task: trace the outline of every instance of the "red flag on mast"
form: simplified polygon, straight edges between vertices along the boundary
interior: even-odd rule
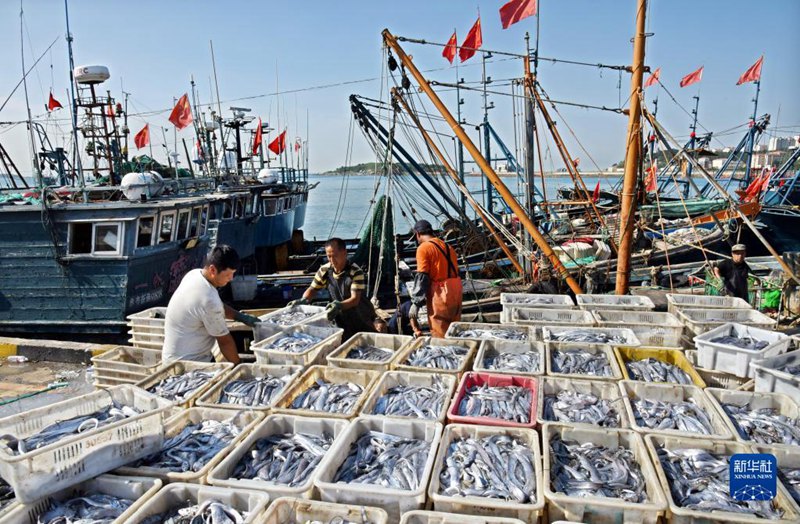
[[[644,84],[644,88],[650,87],[651,86],[658,82],[660,78],[661,68],[659,67],[648,77]]]
[[[261,118],[259,118],[258,125],[255,134],[252,151],[253,156],[259,155],[259,151],[262,144],[263,137],[262,122]]]
[[[295,142],[294,148],[295,152],[299,151],[302,147],[302,140],[300,137],[296,137]]]
[[[536,14],[537,8],[537,4],[536,0],[510,0],[500,8],[499,12],[503,29],[505,29],[523,19]]]
[[[147,124],[134,136],[134,142],[137,148],[140,149],[144,147],[149,144],[150,140],[149,131],[149,124]]]
[[[657,192],[657,161],[654,161],[650,168],[646,170],[647,175],[645,181],[645,192]]]
[[[685,76],[680,82],[680,87],[685,87],[701,81],[703,72],[704,66],[701,66],[700,68],[693,72]]]
[[[180,130],[190,125],[193,121],[190,104],[188,98],[188,94],[184,94],[178,101],[172,111],[168,120]]]
[[[52,110],[63,108],[62,104],[54,98],[54,97],[51,91],[49,95],[49,100],[47,106],[47,110],[50,111],[54,111]]]
[[[593,192],[592,199],[595,204],[598,200],[600,195],[600,181],[598,181]]]
[[[763,63],[764,56],[762,55],[756,62],[741,75],[736,85],[740,85],[744,83],[753,82],[759,81],[761,76],[761,71]]]
[[[457,53],[457,36],[455,31],[454,31],[443,50],[442,55],[445,58],[452,64],[455,57]]]
[[[286,146],[286,130],[285,130],[269,144],[268,147],[271,151],[277,155],[279,155],[285,150]]]
[[[475,55],[476,51],[482,46],[482,35],[480,17],[479,17],[468,33],[459,50],[459,55],[461,62],[464,62]]]

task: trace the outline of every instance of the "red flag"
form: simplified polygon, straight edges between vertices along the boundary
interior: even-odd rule
[[[198,158],[203,159],[204,157],[204,153],[202,145],[200,140],[198,137],[196,144],[197,154]]]
[[[535,15],[537,10],[537,4],[536,0],[511,0],[500,8],[499,12],[503,29],[507,29],[509,26],[514,24],[525,18]]]
[[[680,87],[685,87],[701,81],[704,66],[701,66],[699,69],[685,76],[680,82]]]
[[[134,136],[134,142],[137,148],[140,149],[148,145],[150,141],[149,124],[147,124]]]
[[[178,101],[171,113],[168,120],[180,130],[190,125],[193,121],[190,104],[188,98],[188,94],[184,94]]]
[[[106,112],[106,116],[110,118],[113,118],[115,115],[113,107],[111,103],[109,102]]]
[[[263,135],[262,124],[261,118],[259,118],[258,125],[255,134],[252,151],[253,156],[259,155],[259,151],[262,144]]]
[[[595,203],[598,201],[600,194],[600,181],[598,181],[595,188],[593,192],[592,198]]]
[[[459,55],[461,62],[465,62],[467,59],[471,58],[482,45],[482,35],[480,19],[479,17],[462,43],[459,51]]]
[[[296,152],[300,150],[302,146],[302,140],[300,137],[296,137],[295,142],[294,149]]]
[[[650,87],[651,86],[658,82],[660,78],[661,68],[659,67],[648,77],[644,84],[644,88]]]
[[[271,151],[277,155],[279,155],[285,150],[286,146],[286,131],[283,131],[280,135],[273,140],[268,146]]]
[[[573,160],[573,164],[576,169],[579,166],[580,162],[580,158],[578,157],[577,157]]]
[[[657,192],[657,162],[655,161],[646,171],[647,174],[645,182],[645,192]]]
[[[756,62],[741,75],[736,85],[740,85],[744,83],[751,82],[755,82],[760,80],[761,75],[761,71],[763,63],[763,54]]]
[[[50,92],[49,99],[47,106],[47,110],[50,111],[54,111],[52,110],[63,108],[62,104],[54,98],[52,92]]]
[[[443,50],[442,55],[445,58],[452,64],[455,57],[457,53],[457,36],[455,31],[454,31]]]

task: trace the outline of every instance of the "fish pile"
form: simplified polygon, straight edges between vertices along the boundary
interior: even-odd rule
[[[510,436],[499,434],[478,439],[474,438],[455,439],[448,447],[445,463],[440,473],[440,493],[449,496],[463,496],[484,497],[515,501],[522,504],[536,502],[536,480],[532,451],[526,444]]]
[[[254,407],[268,406],[290,381],[292,375],[286,375],[282,377],[278,377],[270,375],[246,379],[241,379],[232,381],[225,385],[217,403],[239,405]]]
[[[670,364],[654,358],[647,358],[645,359],[626,362],[626,367],[629,373],[631,380],[650,382],[666,382],[687,385],[692,385],[691,377],[682,369],[677,366]]]
[[[792,468],[781,468],[779,471],[779,477],[781,481],[787,489],[794,500],[800,505],[800,468],[790,469]]]
[[[648,501],[644,477],[632,451],[623,447],[611,448],[594,444],[590,442],[581,443],[563,440],[557,435],[550,439],[551,468],[551,479],[553,490],[571,497],[586,497],[595,496],[621,499],[626,502],[643,503]]]
[[[15,501],[15,494],[13,490],[4,480],[0,479],[0,511],[4,508]]]
[[[35,434],[23,439],[17,439],[11,435],[0,436],[0,442],[4,442],[7,447],[15,454],[23,454],[54,443],[62,439],[99,428],[141,414],[138,410],[129,406],[124,406],[113,400],[111,405],[92,413],[63,420],[51,424]]]
[[[351,446],[349,454],[335,474],[333,481],[337,483],[347,483],[368,484],[400,490],[412,491],[425,486],[423,476],[425,464],[431,450],[431,444],[427,441],[409,438],[373,431],[368,431],[361,435]]]
[[[237,510],[219,500],[209,499],[202,503],[191,505],[172,509],[160,514],[150,516],[142,520],[140,524],[241,524],[247,518],[248,513]]]
[[[194,392],[208,383],[208,381],[217,375],[219,371],[213,371],[193,370],[183,374],[170,376],[164,379],[157,384],[146,390],[158,396],[173,401],[184,401]]]
[[[770,344],[766,341],[759,340],[752,337],[745,336],[741,337],[729,335],[725,336],[719,336],[711,339],[710,342],[731,346],[746,350],[757,351],[766,347]]]
[[[469,351],[468,348],[458,345],[449,345],[445,346],[428,344],[415,349],[407,358],[405,364],[410,366],[450,370],[458,370]]]
[[[376,362],[382,362],[390,359],[394,354],[394,350],[387,348],[379,347],[372,345],[366,345],[362,346],[355,346],[349,351],[345,357],[347,359],[362,360]]]
[[[132,464],[131,467],[145,467],[183,473],[188,472],[198,472],[233,440],[241,433],[241,429],[228,421],[205,420],[199,423],[187,425],[176,435],[165,440],[160,452],[144,458]]]
[[[257,440],[254,446],[243,456],[234,469],[232,478],[243,479],[254,479],[294,487],[304,484],[315,469],[333,443],[333,438],[325,435],[321,436],[301,433],[292,434],[275,434]]]
[[[609,360],[605,352],[601,351],[595,352],[577,348],[572,348],[568,349],[553,349],[551,356],[551,364],[553,368],[553,372],[567,374],[577,374],[595,376],[611,376],[612,372]]]
[[[304,409],[316,411],[323,411],[333,413],[349,413],[355,405],[363,392],[363,387],[351,382],[341,383],[331,383],[319,378],[313,385],[294,398],[290,405],[291,409]]]
[[[423,419],[437,419],[442,412],[447,395],[447,389],[438,375],[434,375],[431,386],[398,385],[390,388],[378,399],[372,410],[372,414],[381,415],[413,417]]]
[[[528,339],[528,335],[523,331],[499,328],[471,328],[459,332],[455,336],[462,338],[484,339],[497,340],[507,340],[524,341]]]
[[[485,417],[502,419],[524,424],[529,424],[532,406],[532,392],[529,388],[517,386],[503,386],[493,387],[484,384],[480,386],[470,386],[466,391],[458,406],[458,415],[473,417]]]
[[[669,483],[672,497],[678,507],[707,512],[722,511],[753,515],[761,518],[774,519],[780,518],[784,512],[775,507],[773,501],[751,500],[734,500],[730,494],[729,457],[714,454],[702,449],[679,449],[669,450],[662,447],[657,450],[660,462]]]
[[[561,342],[580,342],[594,344],[624,344],[628,341],[624,336],[601,331],[594,331],[583,329],[574,329],[557,332],[549,331],[549,340]]]
[[[515,297],[510,303],[515,305],[520,304],[527,304],[525,305],[534,304],[554,304],[554,299],[551,297],[532,297]]]
[[[780,369],[780,370],[785,372],[791,375],[800,375],[800,365],[788,365],[784,367]]]
[[[292,353],[297,354],[303,353],[323,340],[321,338],[301,332],[294,332],[286,335],[282,336],[270,344],[263,347],[262,349],[267,350]]]
[[[734,404],[721,403],[721,405],[734,424],[738,432],[743,439],[750,440],[762,444],[780,444],[800,446],[800,418],[796,419],[782,415],[774,408],[763,408],[751,410],[746,406],[738,406]]]
[[[610,400],[600,398],[592,394],[566,390],[559,391],[556,395],[545,395],[543,403],[543,416],[545,420],[572,423],[585,423],[605,427],[619,428],[621,424],[621,416]]]
[[[710,435],[715,433],[708,414],[692,397],[689,401],[683,401],[674,403],[643,398],[632,400],[633,409],[637,426],[644,427],[656,430],[679,430],[684,432]]]
[[[319,314],[315,312],[291,311],[287,311],[264,318],[263,322],[272,324],[276,324],[284,326],[290,326],[298,324],[314,316]]]
[[[100,493],[95,493],[54,503],[49,510],[38,516],[37,524],[103,524],[110,523],[119,518],[135,501]]]
[[[505,352],[497,351],[487,352],[483,362],[483,368],[491,370],[514,371],[531,373],[538,372],[540,368],[540,353],[534,350],[517,353]]]

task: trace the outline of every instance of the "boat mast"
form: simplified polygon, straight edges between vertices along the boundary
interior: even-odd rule
[[[620,234],[617,265],[616,294],[623,295],[629,292],[630,263],[633,240],[635,213],[636,212],[638,176],[641,160],[641,97],[644,68],[646,0],[637,0],[636,31],[634,42],[633,63],[631,69],[631,89],[627,146],[624,178],[621,196],[620,225]]]
[[[692,152],[692,155],[696,155],[695,151],[694,151],[696,143],[696,132],[698,116],[699,104],[699,95],[695,95],[693,98],[695,101],[695,106],[693,112],[692,110],[693,120],[692,124],[690,127],[690,142],[689,147]],[[687,178],[691,179],[693,167],[692,163],[688,163],[686,174]],[[688,193],[688,184],[685,189]]]
[[[20,0],[20,39],[21,61],[23,76],[23,86],[25,97],[28,121],[27,124],[30,137],[30,144],[32,151],[32,155],[33,171],[36,176],[37,186],[41,188],[43,184],[42,176],[37,157],[37,151],[33,127],[32,116],[30,106],[27,86],[25,62],[24,55],[24,38],[23,15],[23,0]]]
[[[749,184],[750,182],[751,165],[755,139],[758,98],[760,91],[760,78],[755,81],[756,87],[756,93],[753,99],[754,104],[753,115],[750,124],[751,131],[749,136],[748,145],[745,178],[745,184]]]
[[[85,194],[85,181],[82,167],[81,158],[78,148],[77,113],[77,100],[75,96],[74,61],[72,45],[73,39],[69,27],[68,0],[64,0],[65,6],[66,30],[67,30],[66,41],[67,39],[70,81],[70,90],[72,115],[73,149],[73,165],[77,171],[81,189],[84,189],[84,198],[88,200],[88,195]]]

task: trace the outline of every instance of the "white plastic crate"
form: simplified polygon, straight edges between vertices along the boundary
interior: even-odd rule
[[[683,353],[692,365],[707,387],[713,387],[741,391],[752,391],[754,388],[754,380],[746,377],[740,377],[720,371],[705,369],[698,366],[697,350],[687,350]]]
[[[363,403],[381,374],[374,371],[345,369],[322,366],[312,366],[305,371],[289,388],[285,389],[283,395],[274,403],[273,412],[301,416],[349,419],[355,417],[359,412]],[[338,384],[350,382],[362,387],[363,389],[351,410],[345,413],[336,413],[306,409],[295,409],[290,407],[295,398],[311,387],[320,379],[334,384]]]
[[[800,367],[800,350],[796,350],[784,354],[755,361],[750,364],[751,369],[755,377],[755,392],[774,392],[787,394],[793,398],[800,398],[800,374],[793,375],[784,370],[789,366],[796,366]]]
[[[290,323],[279,323],[284,327],[289,327],[317,320],[321,318],[325,318],[326,314],[325,308],[321,306],[305,305],[298,305],[294,306],[288,306],[258,317],[262,320],[260,324],[274,324],[278,323],[276,318],[284,314],[294,312],[302,312],[307,316],[298,322]],[[256,329],[261,326],[256,323]]]
[[[639,339],[631,329],[627,328],[601,327],[574,327],[570,328],[564,327],[544,326],[542,329],[542,337],[547,348],[554,343],[564,343],[586,345],[609,345],[633,347],[637,347],[642,345]],[[618,337],[622,339],[622,342],[608,342],[604,343],[582,342],[565,342],[556,340],[557,336],[569,332],[578,330],[584,332],[591,333],[608,337]]]
[[[571,297],[567,295],[545,294],[511,293],[501,293],[501,299],[502,311],[500,317],[500,323],[511,323],[513,312],[516,308],[520,307],[544,309],[545,308],[568,309],[575,309],[575,304]]]
[[[668,293],[666,295],[669,313],[676,314],[678,310],[685,308],[722,309],[751,309],[750,303],[740,298],[734,297],[684,294]]]
[[[432,472],[434,458],[442,435],[442,425],[433,421],[408,420],[380,417],[359,417],[349,425],[330,451],[333,458],[320,468],[315,484],[323,501],[380,507],[387,511],[391,523],[399,521],[401,514],[407,511],[422,508],[426,499],[426,488]],[[419,488],[413,490],[403,490],[375,485],[338,483],[333,482],[335,475],[350,452],[351,445],[364,433],[370,431],[377,431],[405,438],[424,440],[431,443],[431,447],[421,476]]]
[[[335,367],[354,369],[364,369],[381,372],[389,370],[394,361],[404,348],[414,340],[412,336],[375,333],[363,333],[356,333],[326,357],[328,365]],[[392,354],[382,361],[371,361],[346,358],[347,354],[356,346],[370,345],[391,350]]]
[[[199,407],[222,408],[233,410],[253,410],[263,412],[267,412],[280,397],[283,391],[290,387],[301,371],[301,366],[285,366],[254,364],[239,364],[228,374],[217,382],[197,399],[195,404]],[[286,384],[281,390],[275,392],[269,405],[259,406],[248,406],[240,404],[223,404],[219,402],[222,396],[224,388],[233,381],[267,377],[270,376],[279,378],[288,377]]]
[[[509,374],[523,376],[537,376],[545,374],[546,367],[545,360],[545,348],[543,342],[518,342],[499,340],[483,340],[480,344],[477,354],[475,358],[473,367],[474,371],[504,374]],[[534,371],[521,371],[510,369],[491,369],[487,367],[487,359],[499,354],[506,353],[517,354],[526,353],[528,352],[534,352],[538,354],[539,368]]]
[[[734,323],[727,323],[695,337],[694,341],[697,349],[698,363],[700,367],[722,371],[743,377],[754,377],[754,372],[749,368],[750,363],[767,357],[778,355],[787,351],[791,340],[787,335],[776,332]],[[766,347],[757,351],[749,350],[730,345],[711,341],[721,336],[751,337],[755,339],[769,342]]]
[[[405,346],[398,354],[393,363],[393,368],[399,370],[413,372],[446,374],[460,376],[469,369],[480,344],[479,339],[459,339],[428,337],[430,336],[415,339]],[[427,345],[458,346],[467,348],[467,352],[461,361],[460,366],[456,369],[431,368],[411,365],[408,362],[409,357],[418,349]]]
[[[579,308],[586,310],[627,310],[631,311],[636,310],[655,310],[655,305],[649,297],[638,295],[619,295],[597,294],[581,294],[576,296],[576,301]]]
[[[198,471],[178,472],[146,466],[135,467],[129,464],[115,470],[115,474],[127,476],[155,477],[162,480],[166,483],[181,482],[197,484],[205,484],[208,473],[262,420],[264,414],[252,411],[234,411],[225,409],[196,407],[185,410],[181,410],[176,414],[165,421],[165,440],[176,436],[188,425],[201,423],[205,421],[229,421],[240,430],[240,434],[232,439],[225,448],[221,450],[213,457]]]
[[[800,453],[795,449],[787,447],[779,447],[758,445],[753,447],[754,451],[758,453],[767,453],[776,456],[777,465],[779,470],[786,469],[800,469]],[[783,485],[789,495],[790,501],[794,503],[794,511],[800,516],[800,499],[800,486],[795,486],[795,494],[793,495],[789,486],[783,481]]]
[[[308,325],[300,325],[287,328],[278,328],[274,326],[276,332],[271,335],[252,344],[249,348],[255,353],[257,363],[262,364],[307,366],[323,363],[325,357],[341,344],[343,329]],[[279,339],[291,333],[304,333],[321,339],[320,342],[308,348],[304,352],[295,353],[270,349],[271,345]]]
[[[247,489],[267,492],[272,498],[288,496],[308,499],[317,498],[314,482],[321,470],[333,457],[334,445],[341,437],[348,424],[346,420],[321,417],[312,418],[286,415],[270,415],[253,429],[210,473],[207,480],[211,485],[228,488]],[[305,482],[300,485],[292,487],[258,479],[243,479],[231,478],[238,463],[256,444],[260,439],[278,434],[306,434],[334,438],[333,443],[313,472],[311,472]]]
[[[616,429],[629,429],[631,425],[628,415],[623,404],[622,395],[617,384],[607,381],[590,380],[555,377],[540,377],[539,382],[539,388],[537,398],[537,419],[540,425],[548,423],[563,423],[558,421],[545,419],[544,402],[546,396],[555,396],[561,391],[567,391],[593,395],[598,398],[608,401],[614,408],[618,414],[620,423]],[[589,427],[598,427],[591,424],[572,422],[568,424],[578,427],[584,426]]]
[[[123,385],[76,397],[19,414],[0,419],[0,435],[11,435],[19,439],[30,437],[52,424],[75,417],[87,415],[111,405],[112,401],[138,409],[141,414],[71,436],[27,453],[15,455],[5,446],[0,445],[0,476],[14,489],[17,500],[29,503],[143,457],[159,449],[163,441],[163,422],[170,403],[130,385]]]
[[[165,323],[166,307],[153,307],[134,314],[129,315],[127,318],[131,333],[154,334],[159,334],[163,336]]]
[[[543,485],[550,520],[565,520],[592,523],[637,523],[656,524],[662,516],[666,516],[667,502],[647,449],[640,435],[630,430],[622,430],[595,428],[586,426],[576,427],[567,425],[547,423],[542,428]],[[640,467],[647,495],[647,503],[633,503],[614,498],[569,496],[563,493],[553,491],[551,477],[552,463],[550,441],[556,434],[566,441],[572,441],[581,443],[590,442],[596,445],[612,448],[621,447],[629,449]]]
[[[631,424],[631,429],[642,434],[648,434],[653,433],[680,436],[691,436],[697,438],[706,438],[728,440],[734,439],[726,419],[721,416],[716,406],[699,387],[690,385],[651,383],[624,380],[619,382],[625,409]],[[665,429],[651,428],[639,424],[637,420],[633,402],[640,399],[666,402],[671,404],[692,401],[704,411],[711,424],[712,432],[709,436],[701,433],[690,433],[675,429]]]
[[[38,519],[59,502],[89,495],[102,494],[133,501],[132,505],[117,518],[108,524],[125,524],[135,511],[150,499],[162,486],[161,480],[153,478],[141,477],[126,477],[111,475],[101,475],[96,478],[84,481],[59,491],[29,504],[16,503],[8,508],[2,519],[3,524],[36,524]]]
[[[680,347],[683,330],[684,326],[678,318],[669,313],[646,311],[626,311],[597,309],[592,312],[597,322],[600,327],[625,327],[631,329],[644,346],[671,347]]]
[[[478,337],[463,336],[463,332],[473,329],[512,331],[519,334],[520,338],[515,341],[532,341],[536,340],[535,329],[529,326],[507,325],[487,323],[454,322],[450,324],[444,338],[451,339],[474,340],[491,339],[488,336]]]
[[[307,500],[291,497],[281,497],[272,502],[264,515],[254,524],[276,524],[318,522],[328,523],[345,522],[362,522],[372,524],[388,524],[388,514],[381,508]]]
[[[161,350],[127,346],[119,346],[92,358],[94,380],[96,387],[106,387],[125,383],[134,384],[152,375],[154,371],[161,366]]]
[[[555,326],[562,325],[591,327],[596,325],[596,322],[590,311],[575,309],[555,309],[537,308],[517,307],[512,312],[510,321],[515,324],[539,327],[547,325]]]
[[[777,325],[777,321],[762,313],[753,309],[723,309],[719,308],[707,309],[702,309],[682,308],[677,313],[679,318],[694,335],[699,335],[723,324],[731,322],[767,329],[774,329]]]
[[[509,518],[490,516],[477,516],[434,511],[414,510],[403,514],[400,524],[524,524],[523,520]]]
[[[763,393],[740,391],[732,391],[715,388],[707,388],[705,391],[720,415],[726,423],[731,433],[737,441],[760,446],[762,444],[748,439],[737,430],[737,425],[723,408],[721,404],[731,404],[753,410],[765,408],[777,409],[777,414],[794,419],[800,418],[800,399],[794,399],[786,395],[778,393]],[[770,444],[775,447],[785,447],[800,452],[800,447],[780,444]]]
[[[608,345],[598,345],[596,344],[588,345],[566,342],[556,342],[547,347],[545,354],[546,364],[546,376],[576,379],[585,379],[592,380],[611,381],[615,382],[623,378],[623,374],[615,355],[612,346]],[[555,370],[553,363],[553,352],[556,350],[569,350],[572,349],[580,349],[593,354],[604,354],[608,360],[611,374],[607,376],[600,376],[577,373],[566,373]]]
[[[491,427],[462,424],[449,424],[444,431],[435,460],[427,496],[433,501],[434,510],[455,513],[463,513],[475,516],[483,516],[515,518],[531,524],[537,524],[544,511],[544,495],[542,481],[541,459],[538,434],[532,429]],[[454,440],[467,438],[482,439],[494,435],[507,435],[525,444],[532,453],[535,479],[536,496],[532,502],[524,504],[496,498],[469,496],[448,496],[441,492],[440,473],[446,467],[445,463],[449,446]],[[506,465],[498,465],[500,470],[504,472]]]
[[[250,524],[256,522],[261,516],[269,501],[269,497],[266,493],[246,490],[230,489],[182,483],[174,483],[162,488],[158,493],[135,512],[127,522],[131,524],[138,524],[147,518],[188,505],[200,504],[208,500],[217,500],[240,512],[247,512],[248,516],[243,520],[243,524]]]
[[[195,400],[233,369],[234,365],[228,362],[222,363],[211,363],[188,361],[176,361],[162,367],[148,378],[136,384],[139,388],[146,390],[150,389],[169,377],[186,374],[192,371],[204,371],[216,374],[207,381],[207,382],[190,393],[182,400],[169,400],[175,407],[188,408],[194,406]]]
[[[445,397],[440,411],[434,420],[444,424],[448,408],[456,389],[457,383],[455,376],[446,374],[421,373],[402,371],[390,371],[382,374],[362,406],[360,416],[387,417],[391,418],[415,420],[419,417],[407,417],[395,415],[382,415],[373,413],[375,406],[379,399],[390,389],[397,385],[431,387],[435,380],[440,380],[445,389]]]

